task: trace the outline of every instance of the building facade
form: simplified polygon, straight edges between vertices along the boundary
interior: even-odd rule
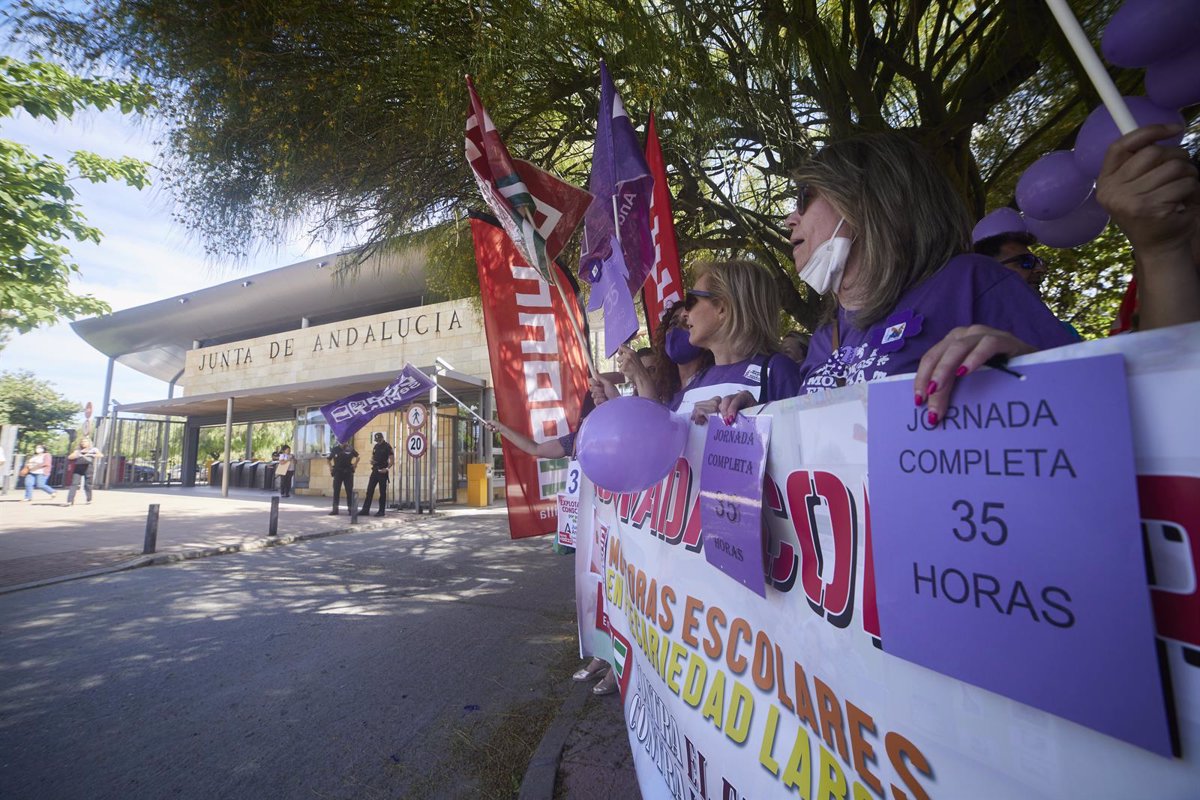
[[[423,430],[431,446],[428,461],[414,461],[403,454],[403,438],[409,430],[402,413],[379,415],[352,442],[362,457],[357,473],[360,487],[366,484],[373,433],[381,430],[397,450],[397,467],[390,499],[403,502],[423,475],[442,502],[458,498],[468,461],[491,461],[491,438],[450,398],[451,394],[487,417],[491,409],[491,376],[484,328],[477,303],[470,299],[431,301],[425,291],[424,266],[417,254],[378,255],[352,271],[350,255],[329,256],[238,279],[192,293],[73,324],[80,336],[111,358],[103,408],[108,410],[101,436],[110,460],[105,476],[110,485],[133,482],[200,484],[222,473],[213,463],[230,463],[221,483],[244,478],[234,457],[251,462],[250,442],[253,425],[292,422],[290,443],[298,459],[295,488],[299,494],[328,494],[333,487],[325,457],[333,444],[319,407],[352,393],[383,388],[408,362],[436,377],[439,385],[430,401],[437,406]],[[162,400],[112,405],[112,363],[120,362],[168,382],[168,396]],[[202,452],[201,431],[213,428],[225,431],[222,452],[212,452],[213,432],[204,437],[209,452]],[[244,452],[234,452],[230,445],[233,429],[246,427]]]

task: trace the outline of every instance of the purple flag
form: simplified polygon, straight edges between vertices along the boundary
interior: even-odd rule
[[[588,312],[602,308],[603,312],[606,356],[611,358],[621,345],[638,332],[639,324],[633,299],[627,290],[626,280],[628,273],[621,251],[614,237],[610,243],[609,257],[603,261],[589,297]]]
[[[594,283],[603,264],[611,255],[614,235],[619,243],[627,270],[626,283],[631,298],[640,290],[654,263],[654,249],[650,221],[650,208],[653,189],[653,180],[639,141],[603,61],[601,67],[601,99],[589,190],[595,197],[586,214],[580,270],[584,278]]]
[[[434,386],[434,380],[410,364],[406,364],[396,379],[381,391],[356,393],[321,407],[321,411],[338,442],[345,442],[379,413],[394,410],[420,396]]]

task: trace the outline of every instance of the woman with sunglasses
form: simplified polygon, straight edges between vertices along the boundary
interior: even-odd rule
[[[794,396],[800,389],[799,365],[779,351],[778,320],[780,308],[773,280],[765,268],[751,261],[704,262],[697,267],[695,288],[687,293],[682,320],[690,345],[711,351],[713,364],[699,372],[692,382],[678,392],[670,404],[674,410],[691,415],[694,421],[704,424],[708,414],[717,412],[723,398],[737,396],[740,408]]]
[[[666,311],[651,337],[650,355],[646,357],[624,345],[617,352],[618,367],[627,380],[634,383],[638,396],[650,398],[668,405],[681,389],[686,387],[699,372],[714,363],[712,355],[708,350],[692,345],[689,340],[689,332],[683,325],[684,302],[676,302]],[[605,379],[600,382],[607,399],[616,396],[616,388]]]
[[[969,253],[971,227],[963,201],[927,153],[901,134],[864,135],[832,143],[810,158],[798,171],[799,196],[796,210],[786,218],[794,259],[801,278],[816,292],[833,298],[823,324],[816,330],[802,368],[804,393],[916,371],[915,398],[933,425],[943,415],[954,379],[975,370],[997,355],[1013,356],[1071,343],[1072,339],[1038,297],[1014,274],[991,258]],[[722,413],[737,409],[733,403],[722,405]]]

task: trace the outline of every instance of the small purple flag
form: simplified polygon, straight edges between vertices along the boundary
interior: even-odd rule
[[[631,299],[641,288],[654,265],[654,249],[650,220],[650,207],[654,183],[640,143],[605,65],[601,61],[601,99],[589,190],[595,197],[586,214],[580,273],[590,281],[597,277],[597,266],[610,257],[615,234],[627,269],[626,282]]]
[[[407,363],[396,379],[381,391],[356,393],[321,407],[321,411],[338,442],[345,442],[379,413],[394,410],[420,396],[435,385],[434,379]]]
[[[633,299],[627,290],[626,280],[628,272],[615,236],[611,242],[609,257],[602,262],[597,282],[593,285],[589,299],[588,312],[603,308],[605,344],[606,356],[611,358],[616,351],[638,331],[639,325]]]

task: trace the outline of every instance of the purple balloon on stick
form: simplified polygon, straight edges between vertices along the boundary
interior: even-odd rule
[[[1041,244],[1057,248],[1070,248],[1079,246],[1097,237],[1105,228],[1109,219],[1108,213],[1100,206],[1093,193],[1079,207],[1062,217],[1051,220],[1038,220],[1027,216],[1026,221],[1029,231],[1035,235]]]
[[[613,492],[637,492],[647,489],[665,478],[676,463],[685,446],[690,426],[687,418],[674,414],[663,405],[642,397],[618,397],[599,405],[584,421],[577,438],[577,457],[584,472],[596,485]]]
[[[1171,56],[1195,43],[1200,36],[1200,0],[1127,0],[1110,19],[1103,33],[1100,48],[1105,59],[1115,65],[1126,67],[1145,67],[1165,57]]]
[[[1094,180],[1080,172],[1076,164],[1074,155],[1069,151],[1054,151],[1040,158],[1027,168],[1018,181],[1015,193],[1016,201],[1025,214],[1043,220],[1060,218],[1081,205],[1092,191]]]
[[[1148,97],[1157,105],[1164,108],[1181,108],[1200,103],[1200,45],[1156,62],[1146,68],[1145,77],[1145,86]]]
[[[1076,139],[1074,151],[1076,163],[1081,173],[1094,179],[1100,173],[1108,147],[1122,135],[1107,109],[1102,105],[1093,110],[1081,127]],[[1184,124],[1183,117],[1178,111],[1163,109],[1144,96],[1131,96],[1123,98],[1139,127],[1155,124]],[[1182,140],[1182,133],[1177,137],[1160,141],[1162,145],[1177,146]]]

